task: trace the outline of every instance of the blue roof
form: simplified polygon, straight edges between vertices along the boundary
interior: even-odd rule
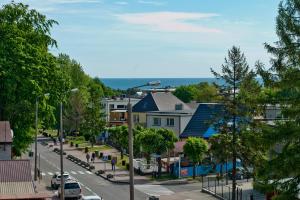
[[[220,115],[223,111],[224,106],[220,104],[202,103],[200,103],[196,111],[180,136],[180,138],[197,137],[208,138],[216,134],[216,130],[214,129],[213,125],[215,122],[215,120],[220,120],[215,117],[220,116]]]

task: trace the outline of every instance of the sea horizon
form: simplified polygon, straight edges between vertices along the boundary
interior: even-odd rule
[[[218,79],[214,78],[100,78],[101,81],[107,86],[111,88],[116,89],[126,90],[126,89],[142,85],[152,81],[160,81],[161,83],[160,88],[169,87],[177,87],[182,85],[186,85],[197,84],[203,82],[207,82],[211,83],[216,81]]]

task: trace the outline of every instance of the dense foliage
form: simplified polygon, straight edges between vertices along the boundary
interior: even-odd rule
[[[194,101],[203,103],[218,102],[219,100],[218,95],[218,91],[216,87],[212,84],[205,82],[201,82],[203,83],[195,84],[196,85],[181,86],[177,87],[175,93],[174,91],[174,95],[184,102],[187,103]]]
[[[92,112],[86,111],[87,106],[97,98],[98,107],[94,106],[94,110],[99,109],[99,98],[108,95],[112,95],[114,91],[104,86],[99,79],[92,79],[84,73],[80,64],[63,54],[56,57],[49,52],[49,47],[56,47],[57,43],[51,36],[51,28],[58,23],[37,12],[36,10],[31,10],[27,5],[12,2],[12,3],[5,5],[0,9],[0,113],[0,121],[10,121],[11,127],[14,131],[13,149],[15,154],[19,155],[26,150],[28,146],[32,141],[32,136],[34,125],[35,111],[35,103],[38,99],[39,105],[39,122],[43,129],[58,127],[58,106],[61,101],[64,103],[64,121],[66,124],[66,130],[78,129],[82,122],[87,123],[87,116]],[[69,91],[73,88],[79,88],[78,93],[72,95]],[[95,88],[97,88],[98,96],[92,95]],[[46,99],[43,95],[48,92],[51,96]]]
[[[300,192],[300,113],[300,47],[299,43],[300,35],[300,22],[299,18],[300,8],[300,0],[285,0],[280,3],[276,23],[276,30],[279,40],[274,46],[266,44],[267,51],[273,55],[273,59],[271,60],[272,68],[268,70],[261,66],[258,69],[264,80],[264,82],[269,91],[266,96],[265,101],[274,105],[280,105],[285,120],[278,121],[274,126],[266,126],[262,131],[264,138],[264,144],[270,148],[270,156],[262,162],[258,173],[260,180],[267,184],[266,190],[270,192],[277,191],[278,195],[275,199],[295,199]]]
[[[218,89],[218,94],[224,107],[223,114],[219,116],[216,116],[216,122],[215,126],[219,133],[225,135],[218,138],[220,140],[225,140],[223,141],[215,142],[214,145],[231,144],[227,147],[233,164],[232,199],[235,199],[236,181],[235,177],[236,169],[236,161],[239,157],[243,164],[254,164],[248,162],[254,162],[254,155],[258,155],[259,148],[257,147],[253,148],[252,144],[247,141],[249,135],[257,137],[248,130],[251,130],[255,125],[254,117],[260,115],[259,110],[257,105],[261,87],[255,79],[256,74],[252,71],[250,69],[247,63],[244,55],[239,48],[233,46],[228,52],[228,56],[225,60],[225,62],[222,66],[222,73],[218,73],[212,70],[212,72],[216,78],[224,81],[224,84],[215,85]],[[214,146],[213,149],[218,149],[222,146],[218,147]],[[221,158],[217,154],[216,157]],[[212,151],[216,153],[218,151]]]
[[[196,169],[196,164],[198,164],[203,160],[205,155],[208,150],[208,145],[206,141],[204,139],[200,138],[193,137],[189,137],[183,147],[184,154],[188,156],[189,160],[192,161],[193,165],[193,179],[195,179]]]

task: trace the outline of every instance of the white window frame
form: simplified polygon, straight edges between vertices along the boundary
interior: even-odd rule
[[[153,119],[153,126],[161,126],[161,118],[155,117]],[[156,122],[156,119],[158,123],[154,123]]]
[[[170,127],[174,127],[175,125],[175,119],[173,118],[167,118],[167,126]],[[171,120],[173,122],[171,125]]]

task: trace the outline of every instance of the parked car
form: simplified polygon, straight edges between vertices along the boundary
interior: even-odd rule
[[[57,189],[60,185],[61,181],[61,174],[57,172],[57,173],[54,174],[51,180],[51,188]],[[65,182],[66,180],[70,180],[71,178],[69,174],[65,172],[63,175],[64,177]]]
[[[80,184],[77,181],[73,180],[66,180],[64,186],[64,197],[67,198],[73,198],[80,199],[82,196],[82,192]],[[58,196],[60,199],[61,191],[61,186],[59,186],[58,191]]]
[[[236,170],[236,180],[240,180],[252,178],[253,177],[253,173],[251,169],[249,168],[247,171],[245,168],[241,167],[237,167]],[[228,172],[228,177],[231,179],[233,179],[232,171]]]
[[[92,195],[94,196],[84,196],[83,195],[82,200],[105,200],[103,198],[96,195]]]

